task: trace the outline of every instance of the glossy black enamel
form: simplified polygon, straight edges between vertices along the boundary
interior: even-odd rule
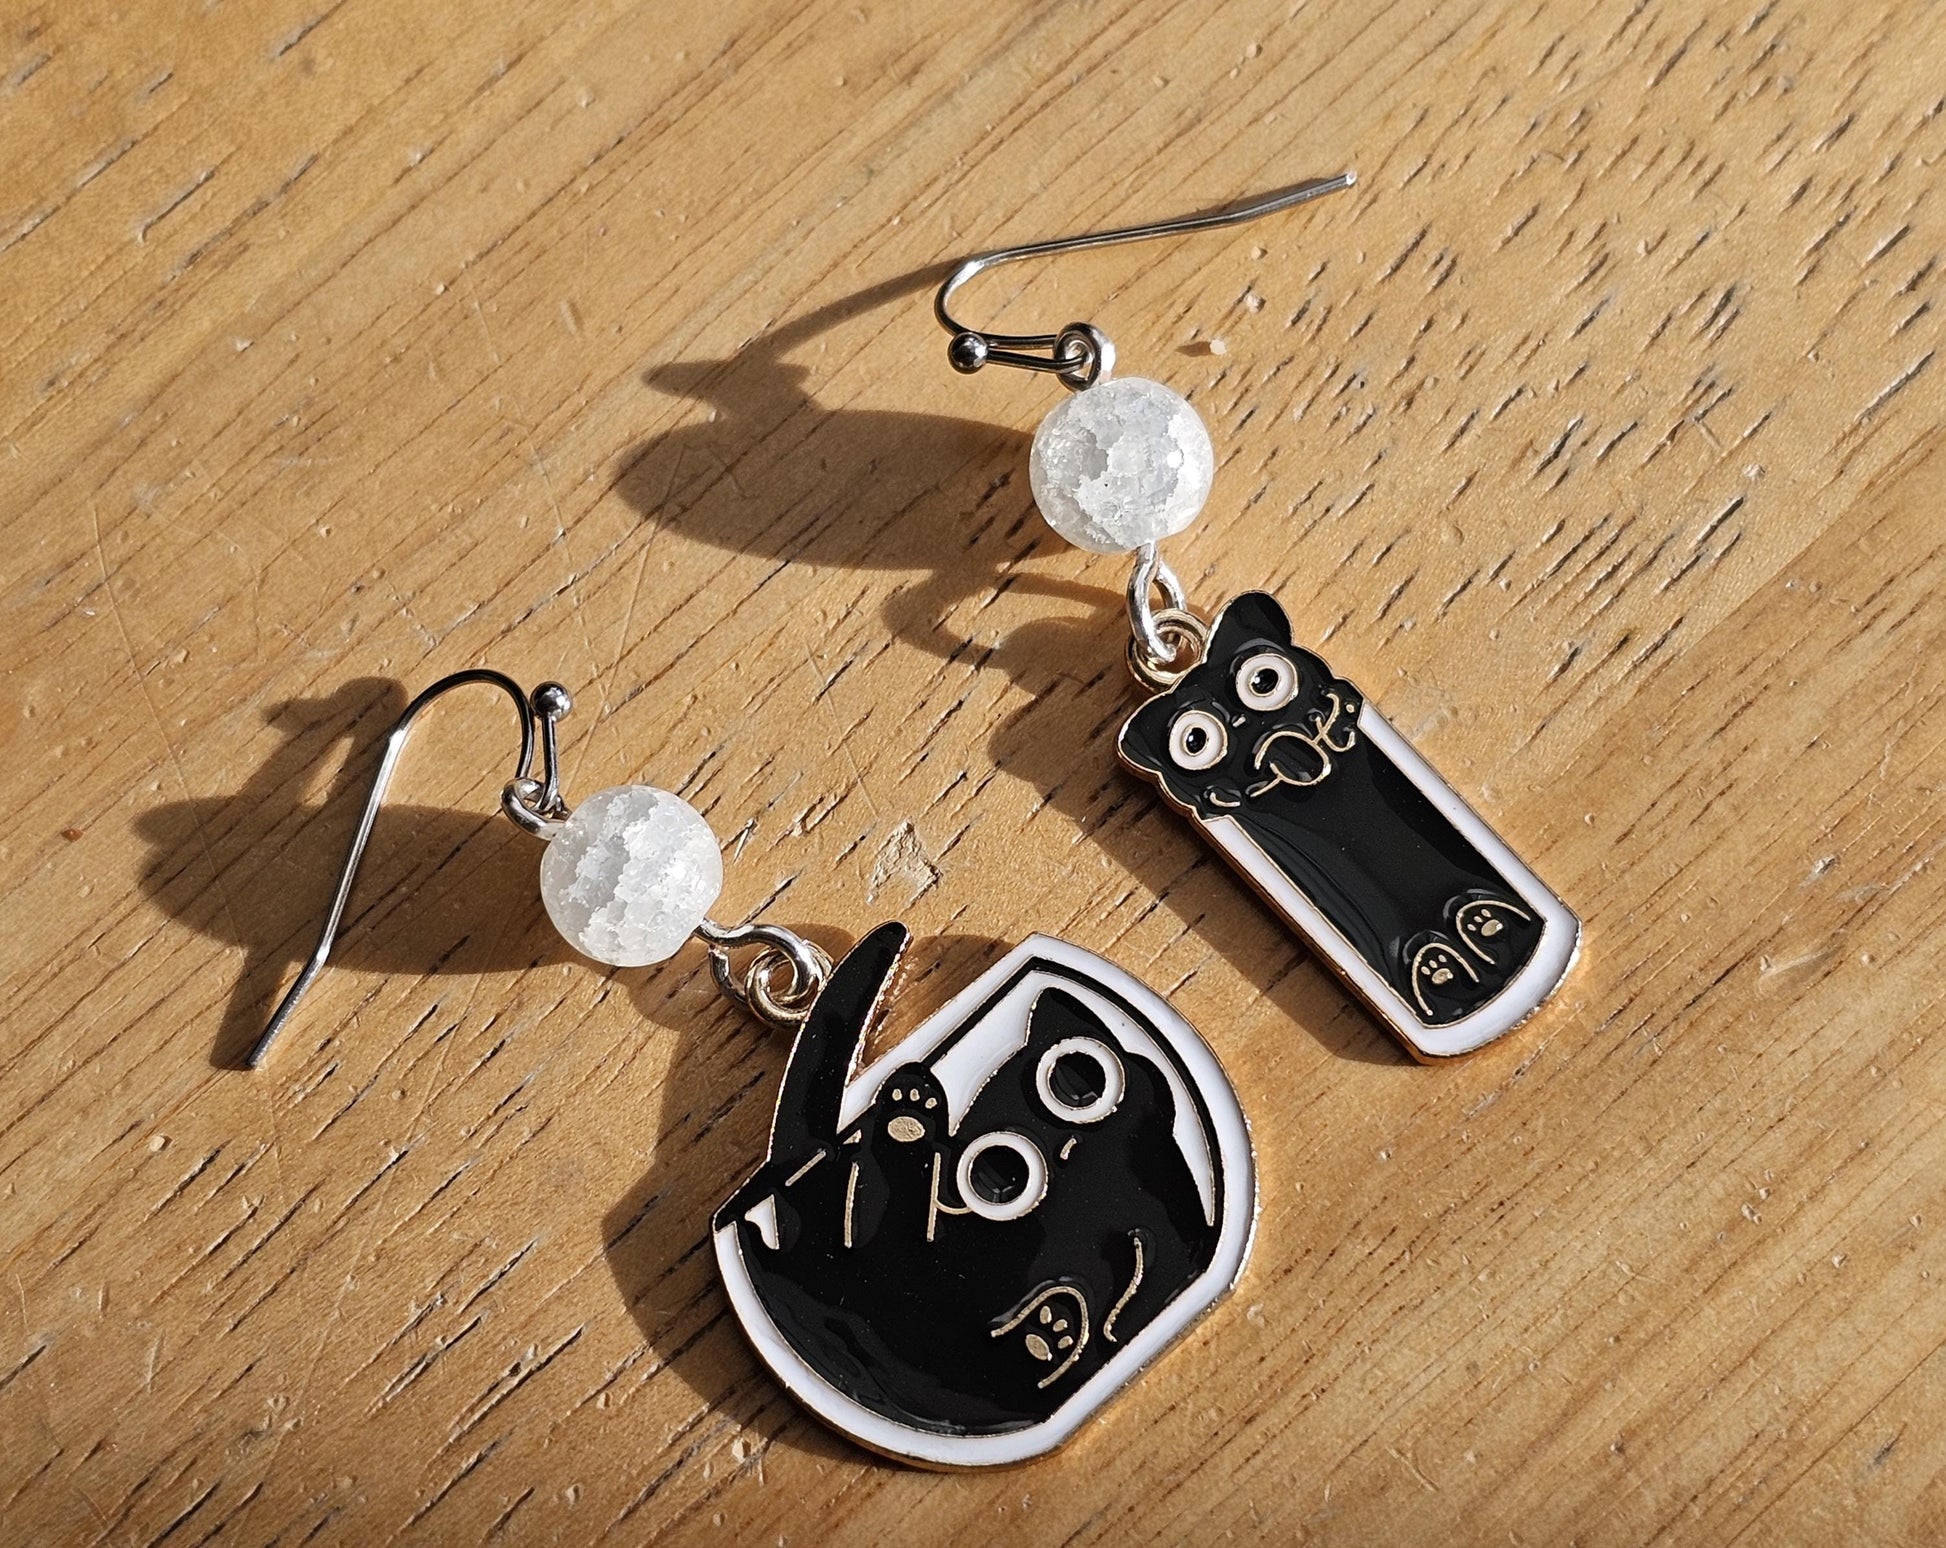
[[[733,1227],[753,1284],[777,1330],[823,1379],[864,1406],[902,1425],[943,1434],[995,1435],[1040,1423],[1211,1264],[1221,1231],[1220,1201],[1211,1219],[1174,1133],[1176,1101],[1158,1064],[1122,1046],[1083,1000],[1053,984],[1040,989],[1028,1014],[1027,1043],[999,1060],[950,1133],[946,1092],[930,1066],[965,1038],[975,1035],[1025,973],[1039,972],[1099,995],[1153,1033],[1136,1007],[1059,964],[1033,959],[922,1058],[884,1077],[862,1115],[838,1132],[843,1087],[907,937],[903,926],[885,924],[839,963],[793,1048],[782,1089],[770,1158],[716,1215],[716,1230]],[[957,1180],[961,1159],[986,1136],[1015,1137],[969,1162],[969,1180],[989,1211],[1016,1203],[1036,1180],[1021,1147],[1039,1154],[1044,1191],[1020,1219],[996,1220],[971,1212]],[[1109,1089],[1109,1072],[1050,1052],[1077,1037],[1103,1050],[1121,1075],[1119,1102],[1094,1122],[1073,1119]],[[747,1214],[766,1205],[775,1211],[775,1248]],[[1042,1095],[1038,1073],[1047,1057],[1053,1105]],[[1205,1136],[1213,1133],[1199,1096],[1192,1095]],[[1153,1036],[1160,1057],[1175,1058],[1165,1038]]]
[[[1233,600],[1216,619],[1206,657],[1171,689],[1149,700],[1125,723],[1120,740],[1122,756],[1204,824],[1232,817],[1264,859],[1292,882],[1428,1026],[1454,1021],[1492,1000],[1532,955],[1542,928],[1512,886],[1403,770],[1373,744],[1357,724],[1364,696],[1313,653],[1294,645],[1283,609],[1266,593],[1248,593]],[[1265,708],[1282,683],[1293,689],[1289,699]],[[1295,669],[1295,680],[1281,677],[1280,661]]]

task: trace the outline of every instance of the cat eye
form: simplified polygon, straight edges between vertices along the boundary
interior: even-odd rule
[[[1223,758],[1227,750],[1227,732],[1221,718],[1206,709],[1190,709],[1179,714],[1171,724],[1169,736],[1169,753],[1172,760],[1184,770],[1198,771],[1210,768]]]
[[[998,1222],[1017,1220],[1032,1211],[1047,1193],[1047,1166],[1040,1150],[1029,1138],[1011,1131],[995,1131],[976,1138],[962,1154],[956,1170],[958,1189],[964,1205],[981,1218]]]
[[[1042,1055],[1036,1071],[1036,1087],[1043,1102],[1054,1115],[1075,1123],[1095,1123],[1114,1111],[1124,1095],[1126,1080],[1121,1061],[1107,1045],[1094,1038],[1074,1037],[1057,1042]]]
[[[1280,653],[1262,650],[1246,658],[1237,669],[1235,688],[1241,702],[1251,710],[1266,711],[1281,709],[1295,697],[1298,687],[1296,665]]]

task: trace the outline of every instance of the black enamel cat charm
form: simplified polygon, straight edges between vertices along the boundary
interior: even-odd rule
[[[1522,1023],[1558,985],[1578,951],[1579,921],[1348,681],[1337,678],[1320,657],[1293,644],[1289,622],[1275,598],[1254,591],[1235,598],[1217,615],[1203,659],[1129,717],[1118,739],[1122,760],[1157,783],[1416,1057],[1437,1058],[1470,1052]]]
[[[1256,1195],[1247,1127],[1231,1085],[1202,1039],[1158,996],[1107,962],[1059,940],[1031,936],[867,1069],[856,1065],[908,936],[901,924],[874,930],[834,969],[796,1039],[783,1077],[767,1160],[713,1218],[714,1245],[730,1301],[758,1353],[785,1387],[824,1421],[877,1451],[930,1466],[967,1467],[1020,1461],[1057,1447],[1234,1284],[1253,1237]]]

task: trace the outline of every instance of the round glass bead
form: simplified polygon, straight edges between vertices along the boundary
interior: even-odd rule
[[[548,914],[564,938],[584,955],[614,966],[642,966],[665,960],[681,947],[715,902],[722,887],[722,861],[716,838],[701,815],[675,795],[649,786],[629,785],[603,790],[580,802],[548,844],[541,861],[540,887]]]
[[[1030,480],[1036,503],[1050,526],[1070,543],[1096,553],[1124,553],[1185,529],[1202,509],[1214,478],[1213,446],[1201,419],[1186,399],[1163,384],[1139,378],[1112,378],[1072,395],[1046,416],[1035,433],[1030,456]]]

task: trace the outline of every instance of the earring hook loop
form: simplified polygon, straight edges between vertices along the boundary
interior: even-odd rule
[[[520,747],[514,774],[502,793],[502,810],[525,830],[547,838],[570,813],[560,795],[555,723],[571,709],[571,696],[559,683],[543,683],[531,696],[513,679],[490,668],[471,668],[442,677],[414,697],[387,733],[380,759],[313,951],[246,1058],[247,1068],[260,1068],[269,1048],[328,959],[379,810],[416,718],[435,700],[454,689],[478,683],[497,687],[513,701],[519,721]],[[543,776],[539,781],[530,777],[538,724],[543,754]]]
[[[955,292],[982,273],[1003,264],[1113,245],[1224,228],[1264,217],[1356,184],[1356,173],[1348,170],[1336,176],[1306,181],[1242,203],[1190,216],[998,249],[969,256],[954,267],[935,294],[935,319],[952,336],[947,355],[953,368],[967,375],[990,363],[1055,374],[1070,389],[1086,388],[1113,369],[1113,347],[1104,334],[1090,323],[1073,323],[1054,334],[1010,334],[969,328],[954,318],[949,307]]]
[[[1189,609],[1184,588],[1172,568],[1160,556],[1157,544],[1151,541],[1138,550],[1126,593],[1131,632],[1126,655],[1132,672],[1150,691],[1161,692],[1175,686],[1207,653],[1210,637],[1209,626]],[[1152,593],[1160,593],[1164,605],[1159,609],[1152,604]]]

